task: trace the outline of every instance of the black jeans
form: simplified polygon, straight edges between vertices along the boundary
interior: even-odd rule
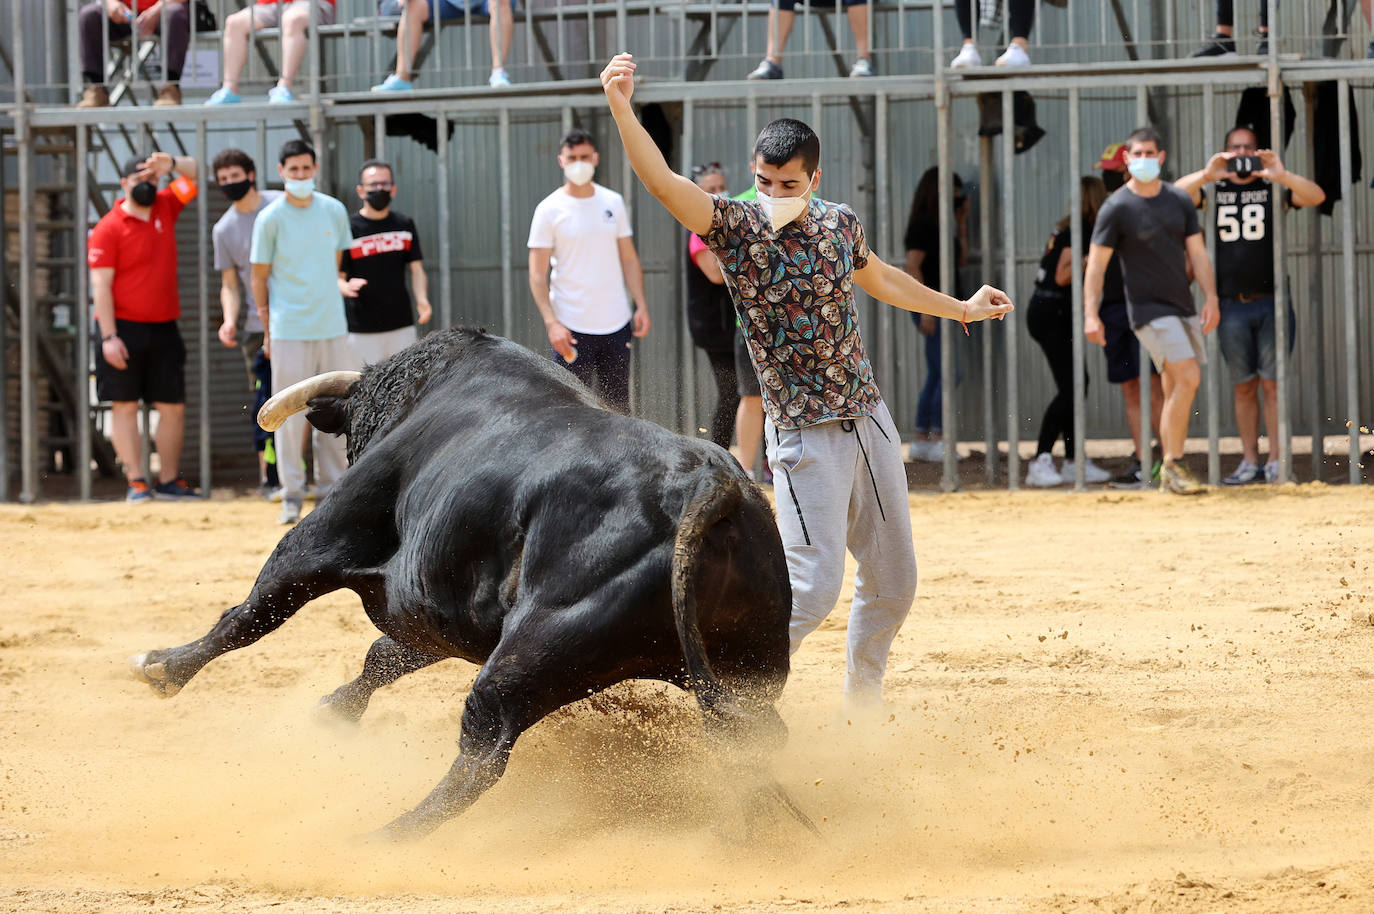
[[[1036,0],[1008,0],[1009,9],[1008,13],[1010,37],[1028,38],[1033,26]],[[963,39],[971,39],[974,33],[973,26],[973,7],[979,0],[956,0],[956,14]],[[1225,0],[1217,0],[1219,4]]]
[[[611,408],[628,415],[630,410],[629,391],[629,376],[631,352],[632,322],[609,334],[590,334],[573,331],[573,337],[577,340],[575,361],[568,363],[555,351],[553,355],[554,360],[568,369],[584,384],[595,391]]]
[[[710,428],[711,440],[716,444],[728,450],[734,434],[735,420],[740,398],[734,352],[731,350],[723,352],[706,352],[710,362],[717,393],[717,401]]]
[[[1075,437],[1073,407],[1073,371],[1072,342],[1074,331],[1071,306],[1067,296],[1046,296],[1036,292],[1027,306],[1027,328],[1032,338],[1039,344],[1048,360],[1057,391],[1046,410],[1041,424],[1036,454],[1051,452],[1056,439],[1063,436],[1066,459],[1075,459]],[[1085,390],[1088,376],[1085,368]]]

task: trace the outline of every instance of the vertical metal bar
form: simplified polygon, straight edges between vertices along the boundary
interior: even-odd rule
[[[932,68],[937,80],[942,79],[941,75],[944,65],[944,12],[942,0],[931,4],[932,20],[932,40],[935,49]],[[956,2],[963,2],[963,0],[956,0]],[[975,21],[975,34],[976,32],[976,19]]]
[[[1148,486],[1151,481],[1151,472],[1153,465],[1153,451],[1151,445],[1153,435],[1151,403],[1152,399],[1152,360],[1144,346],[1138,344],[1140,367],[1140,390],[1139,394],[1140,414],[1140,456],[1143,474]],[[1136,126],[1145,125],[1148,120],[1148,87],[1142,84],[1137,87],[1136,102]]]
[[[1312,379],[1311,435],[1312,478],[1317,481],[1324,481],[1326,468],[1324,441],[1326,425],[1326,370],[1324,340],[1325,305],[1323,291],[1321,214],[1318,207],[1310,207],[1308,213],[1308,274],[1307,315],[1303,323],[1305,330],[1302,337],[1307,358],[1306,376]],[[1312,173],[1311,165],[1315,157],[1315,84],[1309,83],[1303,85],[1304,96],[1302,136],[1306,138],[1309,166],[1306,173]]]
[[[82,83],[79,49],[80,40],[78,27],[80,0],[67,0],[65,6],[66,22],[68,99],[80,94]],[[104,65],[102,61],[102,73]]]
[[[28,122],[29,108],[27,97],[24,3],[15,3],[12,8],[13,31],[12,35],[15,102],[14,116],[19,192],[19,257],[18,261],[20,304],[20,397],[21,501],[28,503],[38,498],[37,451],[37,389],[34,367],[36,322],[33,267],[34,242],[32,213],[34,202],[32,138]]]
[[[386,154],[385,148],[386,144],[385,140],[386,134],[385,114],[379,112],[374,115],[373,134],[374,141],[372,154],[374,158],[384,159]]]
[[[439,310],[443,328],[453,326],[451,226],[450,207],[449,170],[448,164],[449,158],[448,112],[440,108],[436,115],[437,125],[437,174],[438,196],[440,293],[441,299]],[[503,157],[502,170],[506,168],[506,161]]]
[[[1075,491],[1084,491],[1087,460],[1086,443],[1086,420],[1085,339],[1080,329],[1083,325],[1083,299],[1082,268],[1084,248],[1081,182],[1077,173],[1081,159],[1080,95],[1078,88],[1071,88],[1068,95],[1069,113],[1069,159],[1074,169],[1070,186],[1070,219],[1072,268],[1071,293],[1073,382],[1072,390],[1073,436],[1075,446],[1073,487]]]
[[[512,204],[510,110],[503,107],[498,114],[498,125],[500,157],[500,208],[502,292],[502,316],[503,334],[509,338],[514,334],[514,273],[512,261],[512,235],[513,227]]]
[[[87,234],[89,203],[89,127],[79,123],[74,129],[76,150],[75,189],[72,212],[75,247],[75,299],[72,307],[77,333],[74,373],[76,404],[75,413],[76,457],[79,497],[83,502],[91,499],[91,467],[92,449],[89,392],[90,338],[89,273],[87,263]]]
[[[168,82],[167,25],[167,14],[168,8],[166,4],[159,8],[159,31],[158,36],[163,85]],[[49,43],[49,47],[54,46]]]
[[[196,179],[199,191],[197,195],[197,262],[199,322],[198,326],[199,410],[199,477],[202,494],[208,497],[212,489],[210,340],[210,299],[208,281],[210,264],[207,255],[210,248],[208,206],[207,123],[203,119],[196,124]]]
[[[616,54],[628,47],[627,26],[627,13],[625,0],[616,0]],[[712,38],[714,44],[714,20]]]
[[[1013,95],[1011,89],[1003,89],[1002,94],[1002,212],[1004,275],[1003,291],[1015,302],[1016,256],[1014,205],[1014,134]],[[1007,392],[1007,480],[1009,490],[1014,491],[1020,488],[1019,428],[1020,424],[1017,332],[1018,328],[1017,312],[1013,311],[1003,319],[1006,348]]]
[[[1271,188],[1273,264],[1276,361],[1276,403],[1265,403],[1267,409],[1277,409],[1278,442],[1270,441],[1270,459],[1277,453],[1279,482],[1287,482],[1292,478],[1289,400],[1289,334],[1287,318],[1288,303],[1287,272],[1284,232],[1285,216],[1280,188],[1276,186]],[[1271,143],[1283,147],[1282,88],[1277,68],[1271,68],[1270,117]],[[1275,20],[1271,18],[1271,61],[1273,57]],[[1275,1],[1270,0],[1270,16],[1274,17]]]
[[[699,435],[699,423],[697,405],[697,359],[686,319],[679,321],[679,376],[685,380],[678,386],[684,400],[679,411],[691,436]],[[682,101],[682,139],[681,148],[683,172],[690,172],[696,156],[694,137],[695,110],[693,98],[688,97]],[[681,315],[686,315],[690,309],[689,294],[689,284],[685,279],[681,284]],[[696,268],[687,260],[678,259],[685,272]]]
[[[587,47],[588,57],[586,58],[589,63],[594,62],[597,58],[595,47],[595,28],[594,9],[592,4],[592,0],[586,0],[586,23]]]
[[[523,43],[526,51],[526,62],[532,74],[534,65],[535,42],[531,37],[534,33],[534,24],[532,18],[532,3],[528,2],[525,5],[525,30],[526,38]],[[650,28],[650,42],[652,46],[653,22],[651,9]],[[512,29],[514,25],[515,16],[512,12]]]
[[[268,157],[266,120],[258,120],[255,126],[255,142],[256,160],[261,188],[266,188],[270,175],[275,174],[275,169],[271,168],[272,160]]]
[[[307,7],[309,17],[308,26],[308,49],[310,72],[309,84],[311,88],[312,102],[317,107],[320,103],[323,87],[322,63],[318,11],[314,2],[308,2]]]
[[[993,237],[991,228],[992,218],[993,145],[991,137],[980,136],[979,222],[980,260],[981,284],[992,285],[992,253]],[[990,486],[995,485],[998,470],[996,429],[994,418],[994,359],[993,336],[990,327],[983,325],[980,329],[983,365],[983,405],[985,460],[985,481]]]
[[[1220,422],[1222,403],[1220,387],[1221,379],[1221,364],[1218,334],[1213,332],[1204,339],[1207,363],[1204,369],[1204,391],[1207,411],[1208,447],[1207,476],[1209,485],[1220,485],[1221,467],[1219,448]],[[1215,185],[1207,184],[1203,192],[1207,200],[1205,236],[1210,261],[1216,265],[1216,252]],[[1206,83],[1203,88],[1203,134],[1209,149],[1215,135],[1215,109],[1214,86]],[[1204,151],[1203,162],[1211,157]]]
[[[8,501],[10,497],[10,416],[7,378],[8,372],[7,367],[0,370],[0,377],[5,377],[5,388],[0,391],[0,501]],[[8,360],[9,346],[8,319],[10,291],[10,278],[8,274],[8,259],[0,249],[0,359]],[[0,166],[0,242],[4,241],[7,230],[3,201],[8,200],[7,169]],[[4,148],[6,130],[0,129],[0,151]],[[84,260],[78,267],[84,268]]]
[[[938,194],[938,241],[941,261],[938,282],[940,291],[945,292],[955,288],[954,278],[956,270],[954,238],[953,176],[950,115],[950,100],[943,79],[939,77],[936,88]],[[939,324],[941,361],[941,393],[943,462],[941,489],[946,492],[956,491],[959,484],[957,468],[959,435],[955,394],[956,379],[954,322],[941,320]]]
[[[1347,420],[1349,424],[1348,450],[1350,483],[1355,486],[1361,483],[1360,409],[1357,311],[1360,303],[1356,296],[1355,278],[1357,266],[1354,249],[1355,236],[1354,217],[1352,153],[1350,137],[1350,92],[1348,79],[1337,80],[1338,104],[1338,126],[1341,188],[1342,261],[1345,307],[1344,320]]]
[[[876,205],[876,238],[880,240],[880,245],[886,245],[891,236],[890,173],[891,164],[888,152],[889,134],[889,100],[886,93],[878,92],[875,98],[875,147],[874,176]],[[888,381],[888,388],[894,391],[901,389],[895,385],[898,373],[895,344],[894,309],[883,302],[878,306],[877,325],[879,336],[879,353],[881,367]],[[892,261],[896,259],[895,251],[884,251]]]

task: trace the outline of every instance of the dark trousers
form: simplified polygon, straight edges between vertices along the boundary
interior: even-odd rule
[[[1233,0],[1215,0],[1216,24],[1224,26],[1233,26],[1234,22]],[[1259,8],[1260,25],[1266,29],[1268,25],[1268,5],[1267,0],[1257,0]]]
[[[728,450],[734,433],[735,420],[740,398],[734,351],[722,352],[707,352],[711,366],[717,393],[717,401],[710,428],[711,440],[716,444]]]
[[[1073,409],[1073,368],[1072,341],[1074,332],[1071,307],[1067,299],[1032,296],[1027,308],[1026,320],[1029,333],[1042,349],[1048,360],[1057,391],[1046,410],[1041,424],[1036,454],[1051,453],[1055,440],[1063,436],[1066,459],[1075,460],[1075,435]],[[1089,377],[1085,369],[1085,389]]]
[[[629,374],[631,353],[632,323],[627,323],[624,327],[610,334],[603,335],[573,332],[573,336],[577,340],[575,361],[568,363],[557,352],[553,352],[554,360],[570,370],[581,382],[594,390],[611,408],[628,415],[630,410],[629,393]]]
[[[1008,0],[1009,9],[1008,13],[1010,36],[1028,38],[1033,26],[1036,0]],[[976,5],[979,0],[956,0],[956,13],[963,39],[970,39],[974,36],[972,7]],[[1219,5],[1224,0],[1218,0]]]
[[[132,23],[116,22],[110,19],[102,2],[93,2],[82,8],[79,13],[78,26],[82,72],[88,82],[98,84],[104,82],[104,41],[103,32],[106,28],[112,41],[129,38],[132,33]],[[168,82],[179,81],[189,44],[190,24],[190,2],[167,4],[164,8],[167,31],[164,50]],[[161,31],[163,19],[160,15],[157,30]],[[151,2],[147,0],[141,5],[146,8]]]

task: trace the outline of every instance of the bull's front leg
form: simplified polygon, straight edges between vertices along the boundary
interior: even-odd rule
[[[363,669],[359,676],[321,699],[319,703],[321,709],[332,716],[350,723],[358,722],[366,710],[373,693],[406,675],[429,666],[443,659],[417,650],[395,641],[389,636],[383,636],[373,643],[366,656]]]
[[[303,525],[292,530],[278,545],[260,573],[246,601],[225,611],[208,633],[194,641],[178,647],[141,653],[128,659],[136,678],[146,683],[161,697],[172,697],[210,661],[226,653],[249,645],[278,628],[308,601],[343,587],[343,572],[332,554],[311,548],[315,538],[309,534],[320,527]]]

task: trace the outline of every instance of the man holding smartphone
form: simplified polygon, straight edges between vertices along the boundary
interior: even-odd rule
[[[1212,156],[1206,167],[1175,182],[1199,205],[1204,185],[1215,182],[1216,274],[1221,313],[1219,329],[1220,348],[1234,383],[1234,409],[1244,457],[1236,470],[1222,481],[1228,486],[1278,480],[1277,443],[1278,430],[1273,240],[1274,184],[1287,188],[1289,204],[1298,208],[1322,203],[1326,195],[1314,182],[1286,170],[1277,152],[1258,148],[1257,136],[1249,127],[1236,126],[1226,134],[1223,151]],[[1261,465],[1259,455],[1259,389],[1263,390],[1270,459]],[[1288,343],[1291,351],[1295,334],[1295,316],[1290,303],[1288,314]]]

